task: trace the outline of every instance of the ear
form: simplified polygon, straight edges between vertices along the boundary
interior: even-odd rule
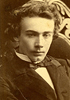
[[[13,38],[14,40],[13,45],[15,48],[19,46],[19,37],[15,37]]]
[[[17,42],[19,42],[19,37],[14,37],[14,41]]]

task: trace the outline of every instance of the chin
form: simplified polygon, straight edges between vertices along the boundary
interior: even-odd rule
[[[34,62],[38,63],[42,61],[45,57],[36,57],[32,59],[33,62],[36,63]]]

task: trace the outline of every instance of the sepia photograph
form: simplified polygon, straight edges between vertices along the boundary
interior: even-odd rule
[[[0,1],[0,100],[70,100],[70,1],[68,0],[4,0]]]

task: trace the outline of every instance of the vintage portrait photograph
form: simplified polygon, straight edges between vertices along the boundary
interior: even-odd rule
[[[68,0],[0,0],[0,100],[70,100],[70,1]]]

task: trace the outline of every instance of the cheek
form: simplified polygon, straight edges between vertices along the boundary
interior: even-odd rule
[[[30,44],[29,46],[29,41],[27,40],[23,40],[23,43],[25,48],[29,48]]]
[[[22,44],[24,49],[25,48],[28,50],[32,49],[34,45],[32,44],[34,44],[33,41],[32,41],[29,39],[23,39]]]
[[[45,46],[45,48],[49,48],[52,42],[52,38],[50,38],[46,41]]]
[[[27,48],[27,41],[24,37],[23,39],[23,36],[21,36],[19,42],[19,48],[23,49],[26,48]]]
[[[51,37],[48,41],[48,45],[50,45],[52,43],[52,39]]]

